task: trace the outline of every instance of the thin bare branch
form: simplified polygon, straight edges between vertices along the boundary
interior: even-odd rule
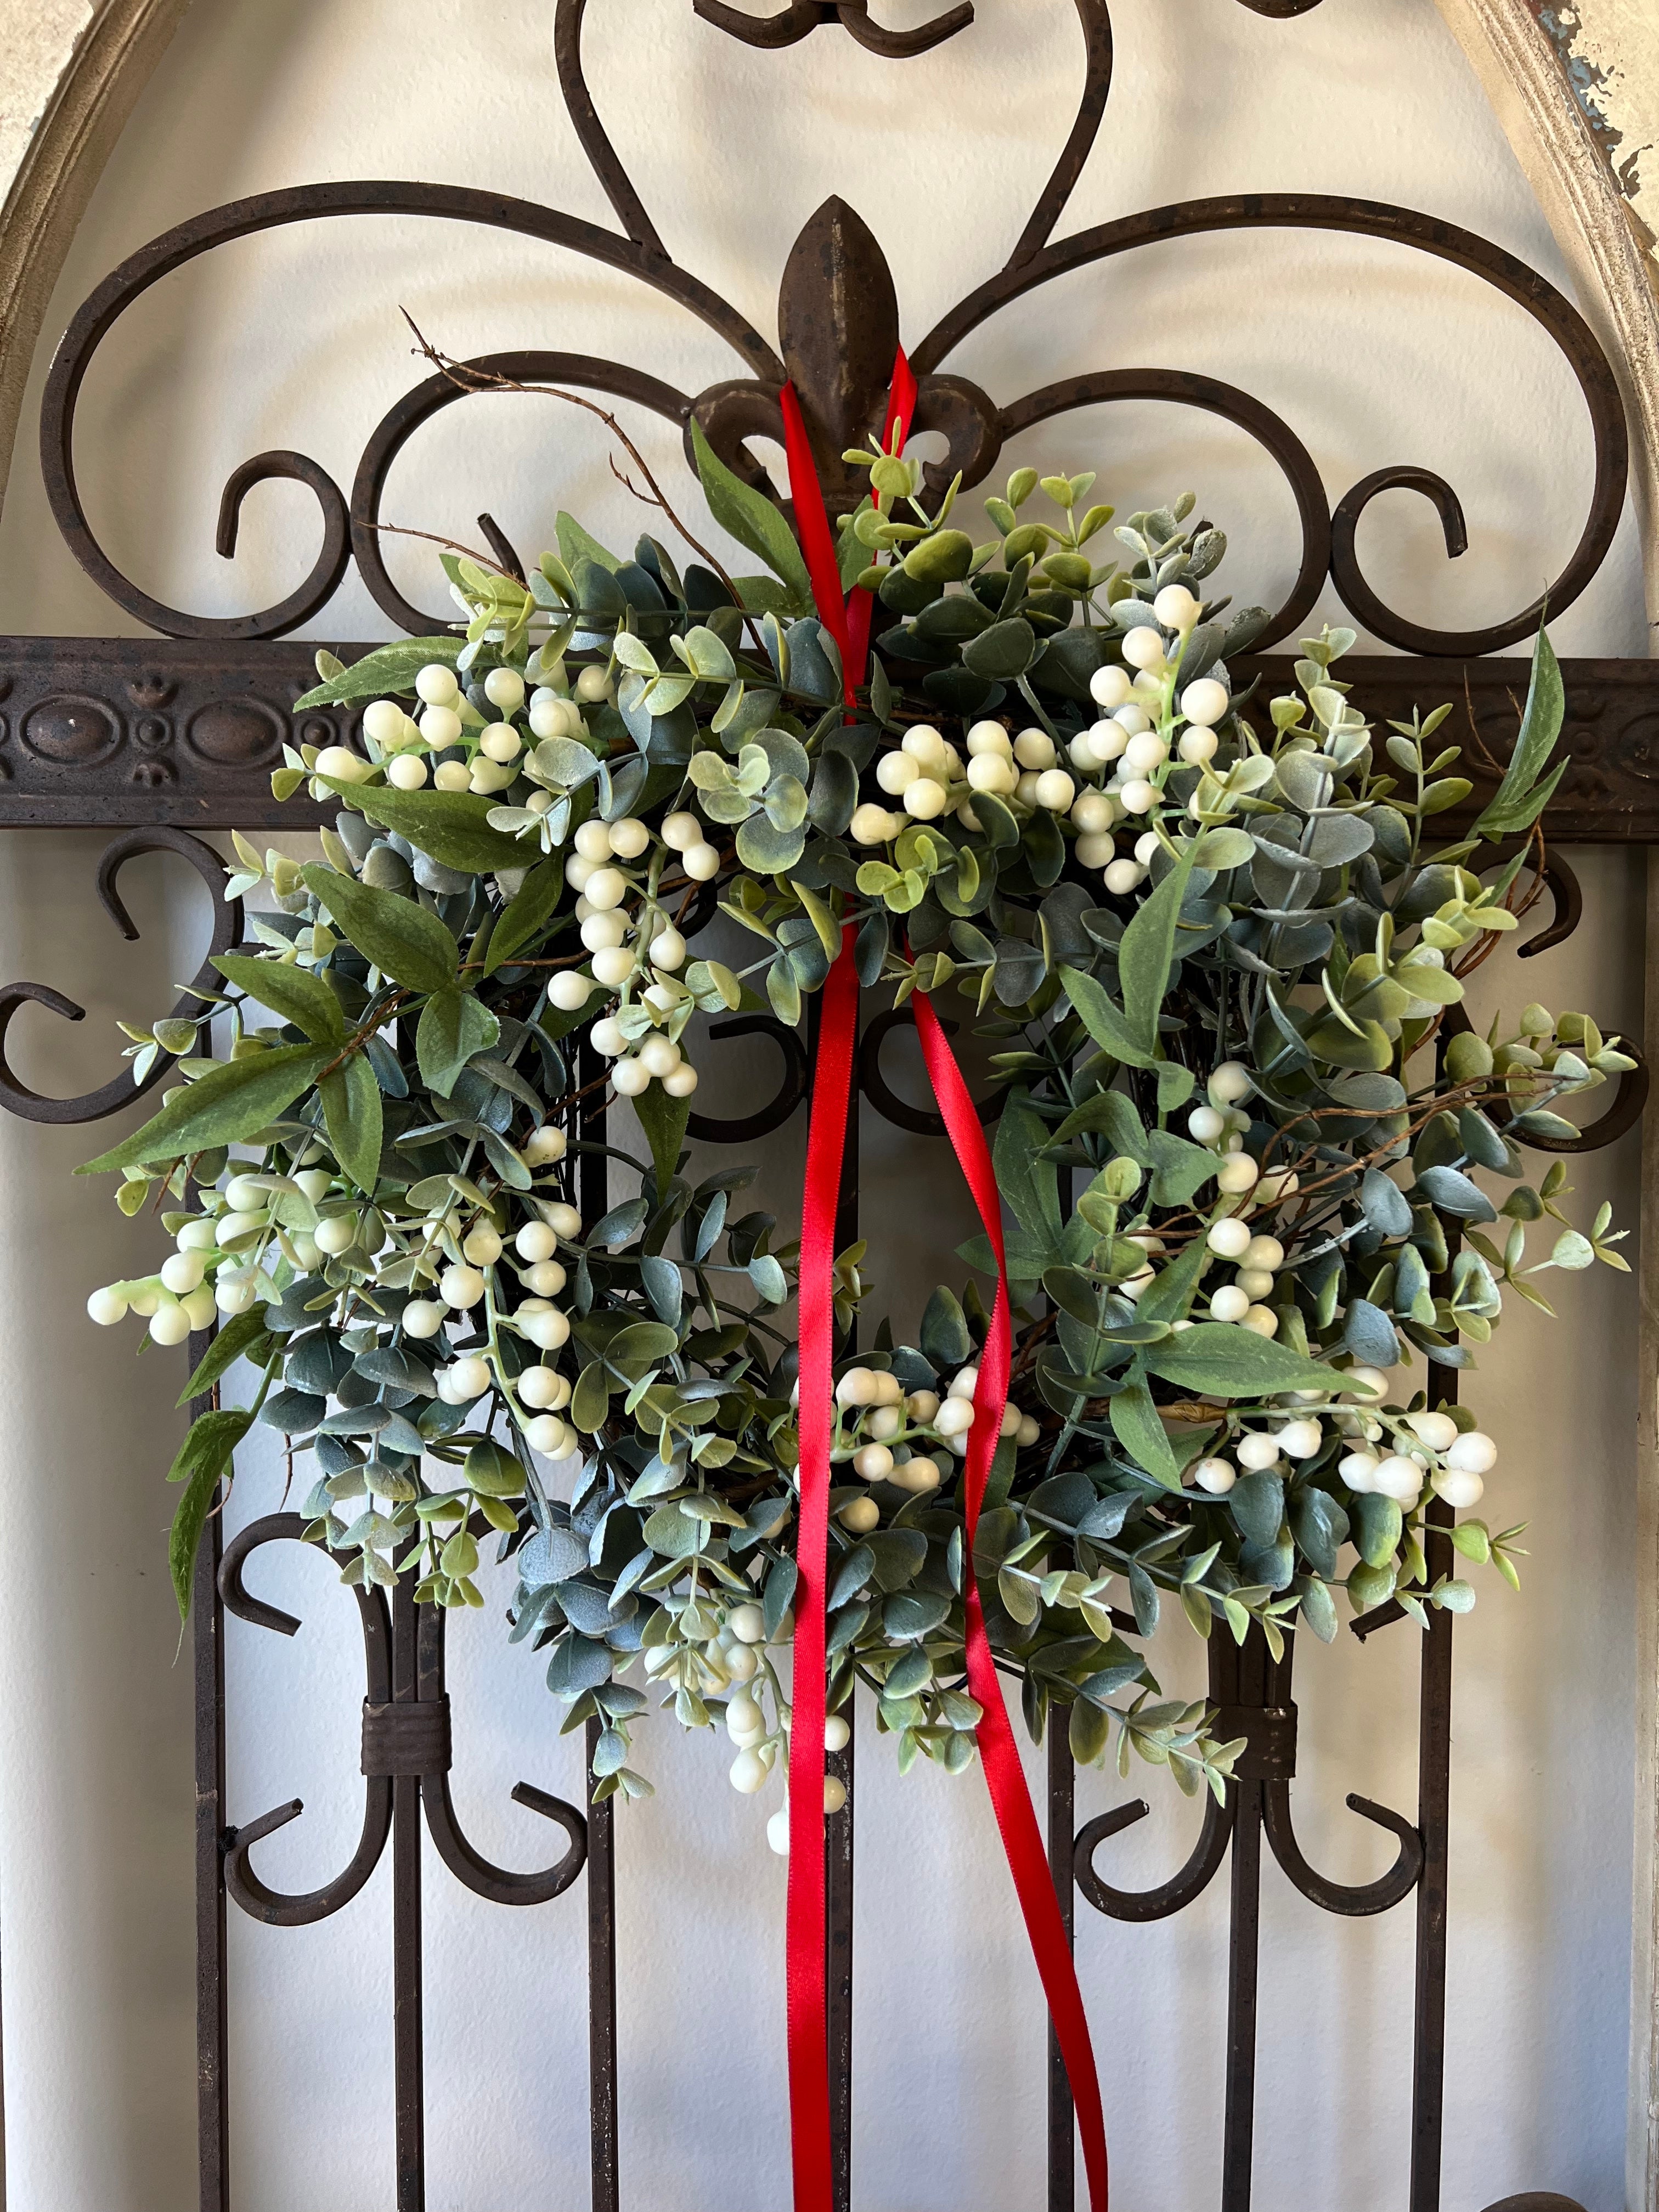
[[[403,526],[378,523],[367,526],[379,534],[402,535],[436,544],[471,561],[480,567],[517,584],[522,581],[492,557],[441,534]]]
[[[578,392],[548,385],[527,384],[494,371],[482,371],[445,354],[425,337],[406,307],[401,310],[416,341],[418,351],[444,376],[465,392],[495,391],[553,397],[573,404],[595,416],[619,441],[648,486],[648,503],[657,507],[688,545],[729,590],[735,604],[742,605],[732,578],[716,556],[696,538],[670,503],[641,453],[615,415],[599,403]]]

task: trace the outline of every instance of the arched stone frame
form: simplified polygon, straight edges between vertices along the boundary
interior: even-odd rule
[[[1632,483],[1644,547],[1650,638],[1659,650],[1659,275],[1631,196],[1574,85],[1565,41],[1581,11],[1529,0],[1436,0],[1481,82],[1572,272],[1582,306],[1620,377],[1632,432]],[[27,21],[12,27],[0,65],[0,499],[10,464],[27,379],[49,300],[88,200],[133,106],[189,3],[179,0],[31,0]],[[1644,1386],[1640,1401],[1638,1721],[1627,2206],[1659,2208],[1659,1385]],[[1644,1157],[1642,1263],[1644,1376],[1659,1377],[1659,1136],[1650,1121]],[[1601,53],[1659,79],[1659,35],[1644,0],[1599,0],[1592,12]],[[1659,951],[1659,854],[1654,855],[1647,943]],[[1649,961],[1648,1033],[1659,1036],[1659,960]]]

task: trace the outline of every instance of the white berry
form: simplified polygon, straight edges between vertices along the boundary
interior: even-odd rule
[[[1480,1475],[1490,1471],[1496,1462],[1498,1455],[1496,1444],[1490,1437],[1475,1431],[1462,1433],[1447,1449],[1444,1455],[1447,1467],[1454,1470]]]
[[[1418,1412],[1406,1415],[1405,1424],[1422,1443],[1437,1452],[1444,1453],[1456,1442],[1459,1433],[1455,1421],[1448,1413],[1434,1412]]]
[[[1225,685],[1213,678],[1199,678],[1183,688],[1180,698],[1181,713],[1188,723],[1208,728],[1221,720],[1229,711],[1231,699]]]

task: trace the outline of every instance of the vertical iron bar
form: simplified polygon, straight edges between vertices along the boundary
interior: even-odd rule
[[[1050,1708],[1048,1736],[1048,1855],[1068,1949],[1075,1949],[1075,1768],[1069,1744],[1069,1708]],[[1060,2043],[1051,2017],[1048,2027],[1048,2212],[1074,2212],[1076,2185],[1075,2109]],[[1060,1201],[1068,1215],[1075,1203],[1077,1178],[1072,1168],[1061,1168],[1059,1177]],[[1066,1553],[1066,1564],[1076,1565],[1075,1553]]]
[[[1452,1615],[1436,1607],[1423,1638],[1420,1705],[1419,1821],[1425,1862],[1417,1892],[1411,2212],[1438,2212],[1440,2192],[1443,2107],[1449,1859]],[[1430,1585],[1452,1571],[1451,1547],[1444,1531],[1454,1517],[1451,1510],[1436,1498],[1425,1510],[1431,1532],[1425,1547]]]
[[[226,1893],[223,1881],[225,1771],[225,1693],[222,1609],[216,1584],[223,1540],[221,1510],[213,1511],[204,1529],[196,1564],[191,1626],[194,1692],[196,1963],[199,2212],[229,2212]],[[188,1346],[191,1372],[207,1353],[214,1333],[193,1332]],[[192,1401],[191,1419],[210,1407],[212,1397]]]
[[[1237,1778],[1228,1785],[1237,1794],[1231,1848],[1226,2077],[1221,2212],[1248,2212],[1251,2200],[1259,1956],[1260,1888],[1263,1786],[1259,1779]],[[1259,1707],[1267,1702],[1266,1646],[1259,1629],[1252,1628],[1238,1656],[1240,1705]]]
[[[1422,1641],[1419,1722],[1419,1823],[1425,1857],[1417,1892],[1410,2212],[1439,2212],[1443,2110],[1449,1851],[1452,1615],[1436,1607]],[[1450,1508],[1434,1497],[1425,1510],[1427,1579],[1430,1585],[1452,1571],[1454,1554],[1445,1530],[1455,1518]],[[1455,1403],[1457,1395],[1457,1370],[1435,1370],[1442,1403]],[[1442,1215],[1449,1264],[1459,1243],[1458,1224]],[[1431,1287],[1437,1297],[1449,1293],[1449,1274],[1435,1278]]]
[[[392,1831],[394,2025],[394,2089],[396,2119],[396,2212],[424,2212],[423,1965],[422,1949],[421,1784],[418,1776],[401,1774],[394,1778]],[[392,1598],[392,1695],[395,1703],[414,1702],[418,1692],[413,1571],[398,1578]]]
[[[1048,1846],[1049,1864],[1069,1948],[1074,1946],[1074,1767],[1061,1712],[1050,1714],[1048,1747]],[[1073,2102],[1059,2042],[1051,2021],[1048,2030],[1048,2212],[1075,2212],[1075,2128]]]
[[[592,1759],[600,1723],[590,1719],[584,1737],[588,1841],[586,1869],[588,1942],[591,2200],[593,2212],[619,2212],[617,2063],[617,2002],[614,1799],[593,1802]],[[609,1205],[609,1163],[603,1150],[580,1153],[575,1200],[588,1224],[600,1219]],[[578,1087],[600,1101],[607,1065],[585,1040],[578,1049]],[[605,1115],[603,1103],[583,1105],[578,1127],[581,1139],[597,1145],[604,1142]]]
[[[617,2007],[614,1798],[594,1803],[592,1765],[602,1725],[598,1718],[590,1718],[586,1726],[588,1839],[586,1872],[588,1905],[591,2174],[592,2212],[617,2212],[619,2192],[617,2128]]]

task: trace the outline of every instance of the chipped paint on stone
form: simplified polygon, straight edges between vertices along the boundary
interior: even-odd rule
[[[1652,149],[1638,145],[1620,158],[1626,135],[1609,112],[1609,101],[1622,71],[1615,65],[1610,69],[1579,46],[1586,27],[1580,8],[1570,0],[1528,0],[1528,6],[1556,51],[1566,78],[1583,114],[1606,155],[1620,191],[1632,202],[1641,195],[1640,157]]]

